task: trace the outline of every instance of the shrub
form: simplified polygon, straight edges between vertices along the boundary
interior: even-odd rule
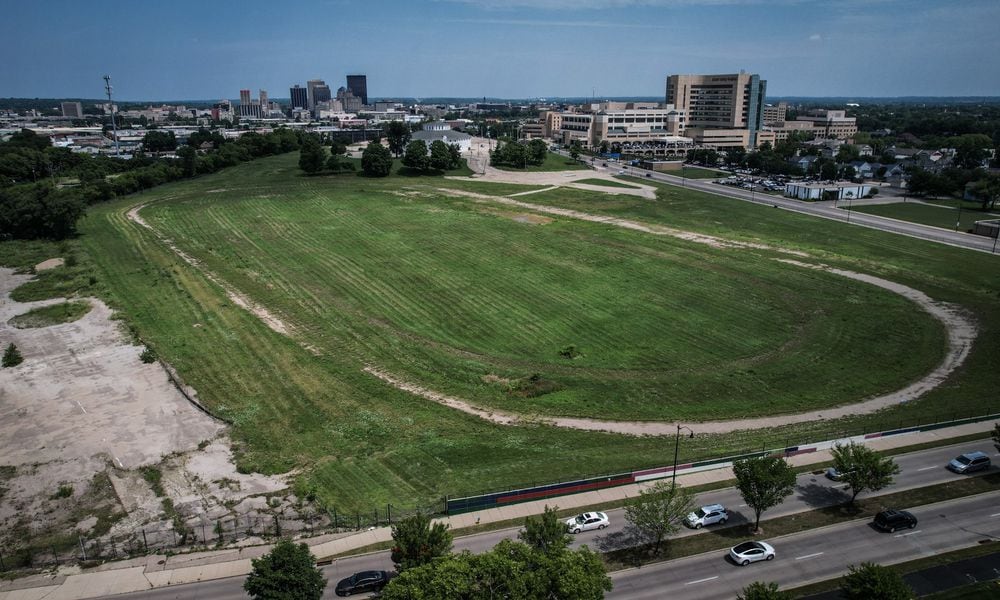
[[[10,343],[7,347],[3,355],[2,362],[2,367],[13,367],[23,362],[23,358],[15,344]]]
[[[56,492],[51,496],[51,499],[61,499],[71,497],[73,493],[74,489],[72,485],[60,485]]]
[[[150,364],[156,362],[157,356],[154,350],[147,346],[140,355],[140,359],[142,363],[146,364]]]

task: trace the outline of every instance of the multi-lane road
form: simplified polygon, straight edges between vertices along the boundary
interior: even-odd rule
[[[717,184],[708,179],[689,179],[669,174],[646,170],[619,163],[607,163],[609,167],[604,167],[602,161],[596,161],[593,165],[597,170],[613,173],[624,172],[638,177],[724,196],[771,206],[804,214],[845,222],[852,224],[978,251],[989,252],[999,250],[993,238],[954,231],[867,214],[835,207],[832,202],[807,202],[739,188]]]
[[[921,522],[916,531],[902,539],[873,531],[864,523],[853,522],[774,540],[779,560],[741,568],[724,561],[725,551],[615,573],[611,598],[650,598],[667,596],[682,598],[732,598],[737,588],[756,579],[771,579],[786,586],[834,576],[845,572],[846,566],[863,560],[886,561],[917,557],[975,543],[979,534],[1000,535],[1000,494],[957,501],[935,507],[914,510]],[[987,440],[937,448],[895,456],[902,472],[884,494],[965,478],[946,470],[943,465],[962,452],[975,450],[990,451],[997,471],[998,455]],[[794,493],[782,504],[763,515],[767,519],[836,504],[846,499],[842,484],[830,481],[818,472],[799,475]],[[149,600],[233,600],[245,598],[240,577],[170,587],[111,597]],[[323,598],[334,598],[333,583],[359,570],[393,568],[387,551],[337,560],[322,569],[331,584]],[[621,509],[607,511],[612,525],[604,531],[586,532],[575,537],[574,546],[586,545],[603,550],[623,544],[625,523]],[[753,517],[734,488],[728,488],[698,494],[698,504],[722,503],[730,509],[732,525]],[[504,538],[517,538],[518,527],[456,538],[455,550],[487,551]],[[683,529],[678,536],[695,535],[699,532]],[[963,527],[948,527],[945,523],[959,524]]]

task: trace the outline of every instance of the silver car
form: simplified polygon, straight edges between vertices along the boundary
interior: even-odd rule
[[[775,551],[773,547],[764,542],[748,541],[733,547],[730,551],[730,556],[737,565],[746,566],[752,562],[763,561],[771,561],[775,556]]]
[[[700,507],[693,512],[688,514],[684,521],[686,526],[696,529],[702,528],[700,527],[718,523],[725,524],[728,519],[728,513],[724,506],[720,504],[713,504]]]
[[[568,530],[575,534],[589,530],[598,529],[598,530],[606,528],[609,524],[608,516],[602,512],[588,512],[576,516],[565,521]]]

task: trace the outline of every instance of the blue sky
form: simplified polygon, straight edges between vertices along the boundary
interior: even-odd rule
[[[1,14],[5,32],[0,41],[0,97],[101,97],[105,72],[112,76],[117,99],[127,100],[236,98],[240,88],[267,89],[272,97],[287,97],[290,85],[321,77],[336,90],[348,73],[366,73],[371,97],[417,97],[662,96],[667,74],[754,71],[767,80],[769,96],[1000,95],[1000,0],[376,0],[258,1],[48,0],[7,3]]]

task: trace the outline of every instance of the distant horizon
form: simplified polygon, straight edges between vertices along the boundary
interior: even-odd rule
[[[571,96],[490,97],[474,96],[429,96],[425,97],[405,96],[369,97],[370,104],[376,102],[393,102],[418,101],[422,104],[440,101],[492,102],[533,102],[574,101],[580,103],[591,101],[595,103],[613,101],[654,101],[663,102],[664,96],[618,95],[605,97]],[[801,101],[955,101],[993,101],[1000,102],[1000,95],[939,95],[877,96],[819,96],[786,95],[782,96],[767,96],[767,102],[792,100]],[[191,103],[208,104],[227,100],[239,105],[239,98],[134,99],[126,99],[112,98],[115,103],[163,105]],[[49,101],[58,102],[75,101],[99,104],[108,102],[107,98],[18,96],[0,97],[0,109],[5,101],[32,101],[36,102]],[[290,102],[290,97],[269,96],[269,100],[275,102]]]
[[[102,97],[106,72],[120,101],[143,102],[150,98],[231,98],[241,89],[283,91],[314,78],[324,79],[333,90],[346,84],[347,74],[366,74],[369,97],[389,98],[387,91],[407,91],[407,97],[468,98],[609,97],[609,90],[628,90],[631,97],[656,97],[664,92],[667,75],[750,72],[766,80],[771,98],[807,92],[809,97],[1000,97],[1000,38],[995,31],[1000,19],[1000,1],[966,0],[955,4],[931,0],[437,0],[378,0],[374,3],[334,0],[283,3],[244,0],[232,8],[189,0],[176,0],[168,6],[113,0],[12,3],[3,13],[8,27],[0,43],[5,60],[0,71],[0,90],[12,97]]]

